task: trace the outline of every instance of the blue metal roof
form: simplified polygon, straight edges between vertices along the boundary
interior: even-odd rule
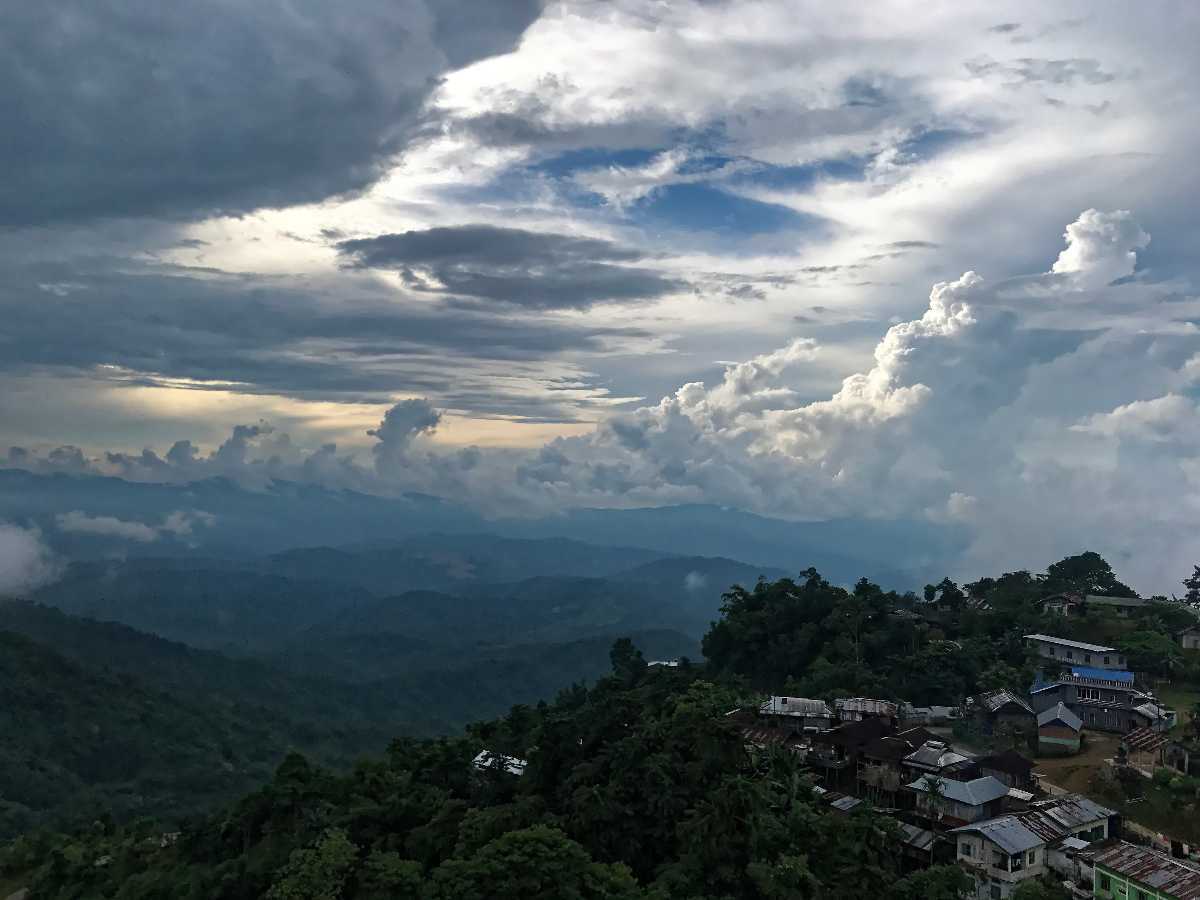
[[[1090,667],[1072,667],[1071,671],[1074,676],[1078,677],[1109,680],[1132,684],[1134,680],[1134,675],[1132,672],[1115,670],[1108,670]]]

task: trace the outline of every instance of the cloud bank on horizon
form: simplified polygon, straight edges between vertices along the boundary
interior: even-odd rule
[[[1198,101],[1200,14],[1181,4],[1146,11],[1012,4],[1000,29],[984,3],[905,14],[900,4],[853,11],[799,3],[496,3],[480,18],[458,2],[365,3],[355,18],[318,5],[212,2],[183,11],[90,4],[25,11],[2,40],[12,52],[0,97],[22,125],[0,204],[1,423],[10,466],[174,482],[225,474],[252,486],[277,477],[385,494],[415,489],[470,503],[492,514],[540,514],[571,507],[713,503],[789,518],[915,518],[945,523],[971,536],[967,554],[945,565],[964,575],[1034,565],[1087,547],[1101,551],[1142,590],[1166,591],[1200,556],[1200,301],[1196,293]],[[109,520],[71,509],[58,527],[146,544],[173,525]],[[99,71],[51,65],[62,41],[108,61]],[[222,24],[185,48],[180,38],[215,11]]]

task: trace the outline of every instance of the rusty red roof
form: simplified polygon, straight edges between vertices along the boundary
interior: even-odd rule
[[[1158,851],[1124,842],[1120,842],[1098,853],[1094,858],[1094,862],[1129,879],[1140,883],[1179,900],[1200,900],[1200,868]]]

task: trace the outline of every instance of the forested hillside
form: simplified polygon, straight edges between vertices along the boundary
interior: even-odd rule
[[[472,724],[463,735],[420,740],[415,729],[397,723],[386,753],[348,768],[322,766],[316,755],[288,754],[265,786],[219,812],[181,822],[176,813],[202,807],[232,785],[265,775],[280,738],[264,718],[238,718],[245,709],[227,693],[228,706],[171,705],[135,680],[133,659],[181,693],[208,667],[264,665],[222,658],[29,605],[12,606],[8,622],[39,638],[61,633],[64,657],[9,633],[11,733],[32,735],[8,757],[29,796],[43,789],[40,777],[76,786],[82,803],[110,802],[113,816],[56,832],[33,830],[0,853],[0,872],[31,886],[30,900],[78,898],[249,900],[253,898],[609,898],[863,898],[951,900],[963,884],[959,869],[936,867],[911,875],[900,859],[894,821],[868,808],[846,817],[817,802],[794,754],[748,744],[731,712],[773,691],[822,698],[861,695],[918,703],[958,703],[967,695],[999,686],[1022,693],[1034,677],[1035,658],[1021,637],[1026,633],[1103,632],[1129,653],[1163,644],[1196,614],[1184,603],[1151,602],[1132,617],[1118,619],[1101,607],[1069,620],[1042,610],[1042,599],[1064,589],[1120,596],[1128,590],[1099,556],[1085,553],[1053,564],[1042,576],[1018,571],[960,586],[947,579],[918,595],[892,593],[864,579],[847,591],[815,572],[730,589],[702,644],[705,658],[676,668],[650,667],[634,642],[598,636],[570,643],[509,644],[445,670],[363,681],[353,687],[362,717],[390,707],[460,718],[473,708],[493,717],[522,695],[506,716]],[[1195,650],[1147,655],[1150,676],[1167,674],[1182,683],[1200,676]],[[472,765],[484,748],[529,761],[520,776]],[[124,644],[127,660],[97,675],[84,669]],[[680,634],[648,631],[638,641],[670,649]],[[10,822],[35,821],[26,809],[9,806]],[[553,687],[583,678],[600,680],[566,688],[550,703]],[[62,712],[63,727],[47,720],[41,710]],[[52,767],[43,772],[32,763],[44,756]],[[69,694],[82,678],[94,687]],[[533,602],[525,616],[549,609]],[[179,841],[160,839],[180,827]],[[195,786],[185,805],[177,794]]]
[[[294,659],[291,670],[259,660],[230,658],[136,631],[128,626],[79,618],[35,603],[0,601],[0,732],[5,736],[0,748],[0,840],[40,825],[152,815],[173,828],[180,817],[211,809],[264,779],[289,751],[300,750],[321,763],[344,768],[363,754],[375,752],[397,734],[428,736],[458,732],[468,722],[501,714],[514,704],[536,702],[577,681],[595,679],[607,672],[610,637],[563,643],[516,644],[452,661],[439,654],[436,667],[421,668],[402,660],[370,669],[370,661],[384,658],[386,635],[364,650],[370,636],[354,636],[360,645],[332,643],[329,656]],[[637,632],[638,645],[655,655],[699,655],[698,643],[676,632]]]
[[[35,836],[14,845],[5,857],[10,868],[34,864],[31,898],[101,897],[224,900],[268,898],[435,898],[439,900],[717,897],[950,898],[962,880],[958,870],[941,868],[903,878],[888,837],[896,826],[873,816],[841,817],[819,808],[789,753],[751,753],[724,713],[741,700],[737,692],[701,679],[699,670],[647,671],[637,654],[618,646],[612,675],[589,690],[568,691],[554,704],[522,709],[465,737],[428,743],[397,739],[384,756],[340,777],[290,756],[267,785],[222,815],[198,823],[167,847],[151,825],[105,829],[72,837]],[[470,762],[482,741],[504,750],[530,752],[530,767],[519,780],[500,771],[477,772]]]

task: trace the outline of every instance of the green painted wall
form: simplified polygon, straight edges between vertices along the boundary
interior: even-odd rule
[[[1096,865],[1095,872],[1093,895],[1098,900],[1173,900],[1170,895],[1159,892],[1152,888],[1118,874],[1100,865]],[[1101,887],[1105,875],[1109,880],[1109,888],[1106,890]]]

